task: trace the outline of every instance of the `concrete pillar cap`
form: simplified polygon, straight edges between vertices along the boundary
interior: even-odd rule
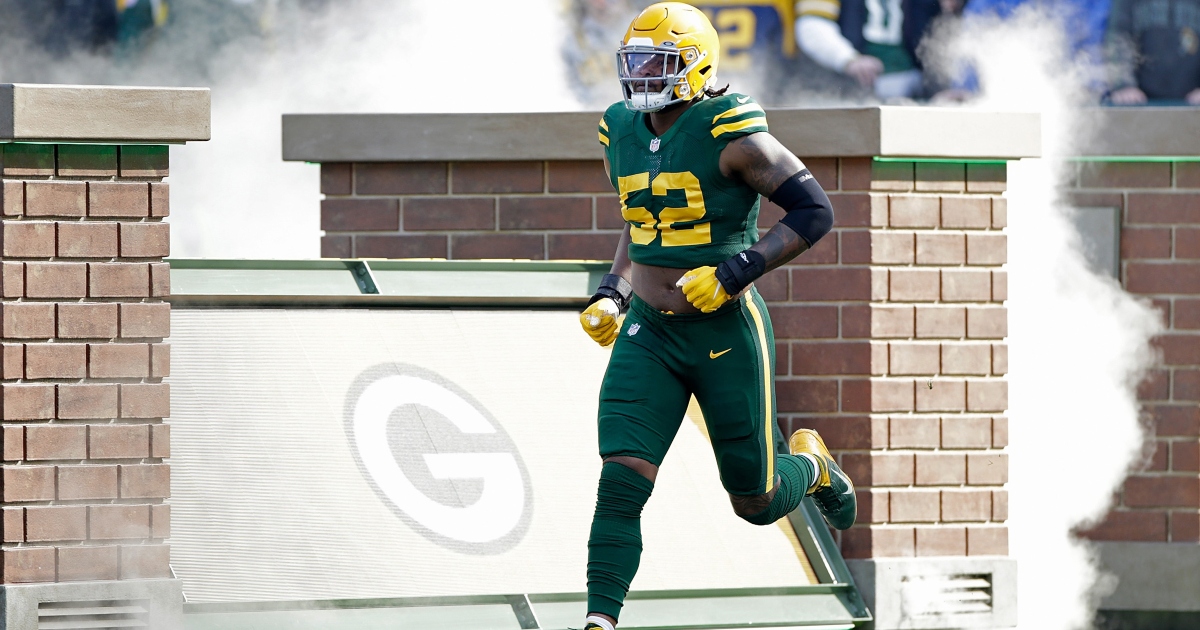
[[[0,84],[0,142],[104,143],[109,144],[153,143],[177,143],[210,139],[210,91],[206,88],[185,88],[15,84]]]

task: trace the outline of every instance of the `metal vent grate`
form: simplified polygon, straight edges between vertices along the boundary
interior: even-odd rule
[[[902,594],[905,613],[909,616],[921,616],[988,613],[992,613],[992,574],[957,574],[937,576],[913,576],[905,577],[902,582]]]
[[[150,628],[148,602],[144,600],[103,600],[91,601],[41,602],[38,606],[38,630],[95,630],[141,628]]]

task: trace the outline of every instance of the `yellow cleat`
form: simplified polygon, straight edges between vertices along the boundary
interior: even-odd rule
[[[810,429],[799,429],[789,439],[789,450],[794,455],[806,454],[811,456],[818,462],[818,475],[809,492],[826,521],[835,529],[844,530],[852,526],[856,517],[857,505],[853,482],[840,468],[817,432]]]

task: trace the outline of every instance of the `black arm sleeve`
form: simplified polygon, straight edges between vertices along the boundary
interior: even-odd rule
[[[769,200],[784,209],[787,214],[779,221],[786,225],[812,246],[831,229],[834,223],[833,209],[830,199],[808,169],[803,169],[784,182],[769,196]]]

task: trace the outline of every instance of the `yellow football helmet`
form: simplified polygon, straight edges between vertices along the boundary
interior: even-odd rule
[[[703,13],[690,5],[679,2],[662,2],[647,7],[632,22],[617,53],[618,73],[627,107],[634,111],[656,112],[670,105],[696,98],[715,83],[719,57],[719,41],[717,32]]]

